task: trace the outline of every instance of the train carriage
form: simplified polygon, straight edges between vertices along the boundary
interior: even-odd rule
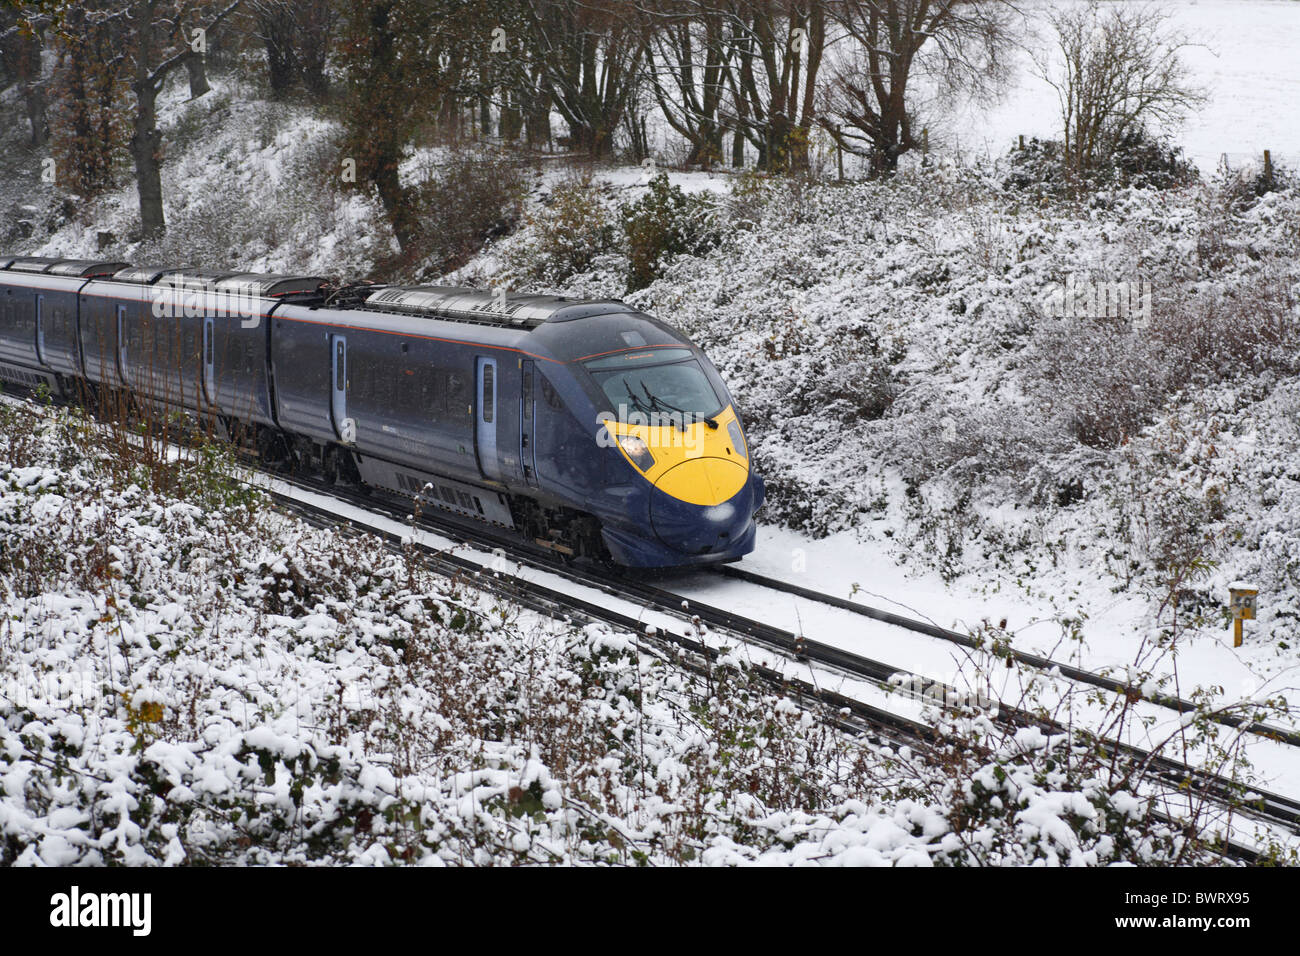
[[[680,566],[734,560],[751,550],[764,487],[751,464],[740,416],[721,378],[703,353],[673,328],[618,301],[573,300],[555,296],[511,296],[447,287],[380,286],[332,291],[317,277],[232,274],[83,261],[0,257],[0,377],[27,386],[45,382],[66,392],[76,381],[130,393],[147,403],[210,418],[251,444],[266,459],[410,496],[455,514],[508,528],[553,550],[638,567]]]

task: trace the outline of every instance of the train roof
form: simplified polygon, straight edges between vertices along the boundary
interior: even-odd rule
[[[48,272],[51,266],[64,260],[58,257],[19,257],[11,260],[5,267],[9,271],[36,273],[43,273]]]
[[[274,298],[297,293],[317,293],[328,281],[325,277],[279,274],[256,274],[244,273],[226,277],[216,283],[217,290],[235,292],[253,296]]]
[[[49,268],[48,274],[79,278],[89,278],[107,276],[115,273],[128,265],[128,263],[118,261],[67,259],[59,262]]]
[[[438,322],[460,327],[467,342],[476,335],[467,326],[498,330],[484,344],[515,348],[568,361],[639,347],[690,346],[677,330],[615,299],[595,300],[552,295],[512,294],[449,286],[401,286],[345,287],[332,296],[323,277],[192,270],[158,265],[132,266],[106,261],[0,256],[0,270],[55,274],[180,289],[225,292],[268,298],[285,297],[301,322],[309,315],[328,316],[368,316],[367,326],[390,334],[428,335]],[[284,317],[295,318],[288,310]]]
[[[497,292],[447,286],[389,286],[378,288],[367,296],[360,307],[367,311],[391,312],[457,322],[529,330],[547,323],[563,322],[600,315],[630,312],[628,306],[617,300],[589,300],[550,295],[501,294]]]
[[[112,274],[128,264],[123,262],[53,257],[24,257],[0,256],[0,268],[8,271],[38,274],[45,274],[77,278],[88,278]]]
[[[115,282],[133,282],[137,285],[153,285],[158,284],[176,287],[190,287],[196,282],[210,282],[226,276],[233,276],[234,272],[213,272],[206,269],[179,269],[171,265],[127,265],[126,269],[120,269],[107,278]]]
[[[148,285],[156,282],[163,276],[171,272],[178,271],[172,267],[162,266],[129,266],[111,275],[111,280],[116,281]]]
[[[111,280],[147,285],[157,285],[190,290],[208,290],[263,297],[276,297],[299,293],[318,293],[328,280],[319,276],[241,273],[237,272],[175,268],[159,266],[129,266],[111,275]]]
[[[178,289],[195,290],[206,290],[215,288],[219,281],[236,274],[227,271],[177,269],[164,273],[156,279],[154,284]]]

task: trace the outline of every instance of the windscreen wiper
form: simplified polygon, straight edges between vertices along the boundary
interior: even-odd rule
[[[643,379],[640,384],[647,397],[654,406],[659,406],[678,413],[682,416],[681,430],[684,432],[686,428],[686,418],[696,414],[677,407],[666,402],[651,393]],[[701,417],[712,430],[716,430],[719,426],[718,422],[710,416],[702,415]]]

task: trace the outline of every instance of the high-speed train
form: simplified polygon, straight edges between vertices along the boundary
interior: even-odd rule
[[[195,271],[82,260],[0,256],[0,381],[72,397],[128,395],[137,407],[198,418],[259,454],[268,463],[401,494],[458,516],[505,528],[561,554],[643,568],[702,565],[737,560],[755,547],[755,514],[765,498],[738,410],[719,374],[702,351],[670,326],[623,303],[489,292],[447,287],[373,286],[332,287],[319,277]]]

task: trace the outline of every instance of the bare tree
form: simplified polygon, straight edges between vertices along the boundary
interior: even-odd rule
[[[840,46],[840,56],[831,69],[822,122],[840,146],[850,152],[869,157],[872,169],[877,174],[893,173],[902,154],[922,147],[917,106],[919,81],[924,77],[939,93],[967,92],[982,93],[994,88],[1009,74],[1008,54],[1017,35],[1020,18],[1012,5],[1002,0],[830,0],[830,15],[847,42]]]
[[[14,22],[0,30],[0,60],[5,74],[19,85],[31,130],[31,145],[36,148],[44,146],[48,140],[49,130],[47,118],[48,80],[43,69],[42,54],[45,47],[44,35],[52,24],[52,17],[43,11],[22,9],[10,15]]]
[[[528,5],[532,12],[532,53],[546,77],[554,106],[569,126],[572,145],[597,157],[609,155],[613,148],[613,137],[642,78],[639,71],[646,49],[646,40],[633,10],[621,0],[538,0]]]
[[[757,149],[759,167],[769,169],[799,169],[807,166],[811,130],[816,117],[816,96],[818,77],[826,46],[826,12],[830,0],[727,0],[727,18],[736,67],[727,72],[734,110],[728,121]]]
[[[334,0],[249,0],[245,8],[252,21],[250,31],[264,46],[272,96],[282,97],[299,81],[309,93],[320,99],[328,88],[325,69],[330,47],[339,24],[339,4]]]
[[[128,67],[120,52],[122,46],[121,25],[101,15],[115,6],[112,0],[83,0],[68,11],[60,28],[52,32],[57,60],[52,81],[51,152],[57,163],[59,185],[86,199],[112,186],[118,158],[126,152],[128,134]]]
[[[170,3],[163,0],[137,0],[132,4],[109,15],[120,19],[134,60],[131,87],[135,96],[130,147],[135,166],[142,232],[145,237],[161,235],[165,228],[161,180],[161,134],[157,127],[157,99],[172,72],[183,66],[190,70],[191,91],[200,93],[207,86],[201,70],[194,70],[189,61],[203,57],[196,39],[211,35],[239,8],[244,0],[231,0],[221,5],[198,2]]]
[[[727,73],[731,64],[726,5],[718,0],[677,0],[667,3],[655,3],[639,8],[648,38],[647,67],[651,89],[660,112],[671,127],[689,142],[690,152],[686,162],[708,166],[723,159],[725,126],[722,117],[727,95]]]
[[[1048,20],[1055,35],[1053,48],[1035,53],[1037,72],[1057,92],[1064,135],[1064,159],[1068,168],[1081,175],[1095,169],[1111,155],[1117,142],[1151,125],[1171,125],[1204,101],[1205,93],[1193,84],[1179,53],[1191,45],[1186,36],[1168,28],[1169,13],[1155,6],[1103,5],[1094,0],[1086,5],[1052,10]]]

